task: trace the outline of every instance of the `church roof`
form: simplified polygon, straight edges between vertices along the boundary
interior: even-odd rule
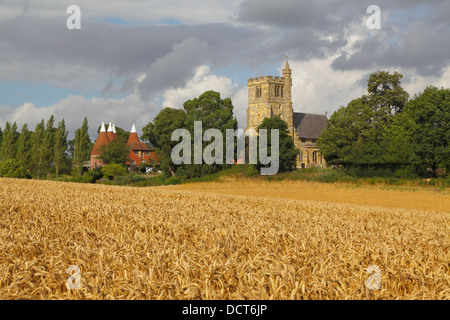
[[[294,112],[293,117],[293,123],[299,137],[301,138],[305,138],[318,139],[321,134],[323,129],[327,128],[327,119],[326,115],[311,114],[305,113],[300,113]]]

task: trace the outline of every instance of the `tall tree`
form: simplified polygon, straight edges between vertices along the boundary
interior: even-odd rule
[[[368,82],[368,94],[353,100],[346,106],[339,109],[330,117],[327,127],[317,142],[328,164],[336,164],[379,167],[388,165],[395,165],[389,159],[394,159],[393,155],[388,152],[396,151],[385,144],[389,142],[388,134],[395,122],[395,116],[401,113],[409,97],[408,93],[401,87],[402,74],[395,72],[391,74],[384,71],[380,71],[370,76]],[[398,134],[391,137],[399,137]]]
[[[80,175],[82,172],[84,162],[89,160],[89,156],[92,148],[92,145],[89,137],[88,130],[89,129],[88,124],[87,118],[85,117],[82,124],[81,128],[76,130],[75,135],[74,146],[73,163],[79,170]]]
[[[54,117],[52,114],[46,124],[45,124],[43,119],[38,125],[37,123],[36,129],[33,135],[32,144],[32,157],[33,161],[34,171],[39,180],[47,174],[48,168],[51,163],[53,159],[54,137],[55,133],[54,122]]]
[[[220,131],[225,138],[226,134],[226,130],[229,129],[237,130],[237,121],[233,114],[233,106],[230,98],[221,99],[220,93],[213,91],[206,91],[197,98],[184,102],[184,108],[187,114],[185,122],[185,126],[190,132],[193,137],[194,135],[194,122],[198,121],[202,121],[202,137],[207,129],[216,129]],[[191,164],[186,166],[189,177],[198,177],[210,173],[216,172],[229,166],[226,164],[226,145],[224,142],[223,147],[223,164],[214,164],[210,165],[202,164]],[[204,150],[208,143],[204,141],[202,150]],[[193,151],[191,155],[195,155]]]
[[[31,140],[32,134],[33,133],[28,130],[28,125],[24,124],[22,127],[20,135],[17,142],[17,149],[16,158],[19,162],[22,167],[28,169],[30,168],[31,154]]]
[[[171,153],[173,148],[178,142],[171,141],[172,132],[177,129],[182,129],[186,126],[184,124],[186,117],[186,113],[183,109],[165,108],[154,118],[153,122],[148,123],[143,129],[143,134],[141,137],[142,140],[147,142],[151,147],[156,149],[158,157],[161,161],[161,169],[169,175],[175,176],[177,169],[181,166],[176,166],[171,160]]]
[[[68,134],[68,131],[66,131],[65,122],[64,118],[58,125],[58,127],[55,133],[54,146],[54,150],[53,161],[55,165],[55,169],[56,177],[58,177],[60,168],[66,157],[66,154],[68,146],[67,138]]]
[[[45,160],[44,161],[45,156],[44,147],[45,123],[42,119],[41,122],[37,124],[33,134],[32,135],[31,149],[32,159],[32,170],[38,179],[42,178],[44,164]]]
[[[295,148],[295,146],[291,136],[290,136],[287,123],[278,116],[271,118],[265,118],[261,124],[257,127],[258,133],[262,128],[267,130],[267,149],[268,154],[272,154],[271,134],[271,130],[275,129],[279,130],[279,168],[278,172],[282,172],[293,171],[297,166],[296,159],[299,153],[299,150]],[[258,162],[257,167],[258,170],[262,167],[266,167],[269,165],[264,165]]]
[[[438,88],[431,86],[425,89],[421,94],[415,96],[405,107],[405,112],[411,119],[411,137],[414,154],[414,160],[416,164],[431,168],[433,176],[436,176],[437,168],[441,165],[448,170],[450,165],[450,89]]]
[[[6,160],[13,159],[15,158],[16,150],[16,141],[18,136],[17,129],[17,125],[15,121],[12,125],[10,122],[6,122],[5,128],[2,135],[2,141],[0,149],[0,160]]]

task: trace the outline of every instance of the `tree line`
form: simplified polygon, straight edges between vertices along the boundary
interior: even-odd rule
[[[450,166],[450,150],[449,146],[450,136],[449,122],[450,118],[450,90],[429,86],[422,92],[410,99],[409,95],[401,86],[402,74],[395,72],[391,74],[385,71],[380,71],[371,75],[368,80],[367,94],[353,100],[346,106],[342,106],[330,117],[327,127],[322,133],[317,143],[328,165],[335,165],[344,167],[348,172],[357,176],[371,176],[412,178],[429,174],[435,177],[440,173],[447,174]]]
[[[0,176],[16,178],[35,178],[39,179],[46,178],[49,172],[50,168],[54,168],[54,173],[57,178],[61,173],[72,174],[72,167],[81,174],[84,162],[89,160],[90,154],[93,144],[90,140],[88,132],[88,122],[85,116],[81,128],[77,129],[73,140],[68,140],[68,132],[66,128],[65,120],[63,118],[55,127],[55,119],[52,114],[46,122],[42,119],[36,126],[34,131],[30,131],[27,124],[23,125],[20,132],[17,131],[17,123],[6,122],[4,129],[0,129]]]
[[[183,105],[183,109],[171,108],[165,108],[149,123],[143,129],[142,139],[147,141],[149,145],[157,151],[158,156],[161,160],[161,168],[168,177],[176,177],[196,178],[230,168],[232,164],[226,164],[226,147],[224,143],[222,153],[223,164],[194,164],[193,160],[188,164],[175,165],[171,158],[172,150],[179,142],[171,140],[172,132],[177,129],[187,129],[193,138],[194,134],[194,122],[198,121],[202,122],[202,138],[208,129],[218,129],[225,138],[227,129],[238,130],[237,121],[233,114],[234,107],[230,98],[221,99],[219,92],[211,91],[206,91],[197,98],[186,101]],[[267,129],[268,135],[268,153],[271,153],[270,136],[271,129],[279,129],[279,151],[280,157],[279,172],[295,170],[298,152],[289,134],[287,123],[278,117],[274,118],[266,118],[256,130]],[[245,157],[248,162],[248,139],[243,135],[234,139],[234,158],[236,162],[245,155],[237,155],[237,146],[239,139],[246,139],[245,143],[246,147]],[[202,141],[202,153],[210,144],[213,145],[216,141]],[[252,172],[256,172],[265,165],[261,164],[258,159]],[[191,156],[194,156],[194,144],[192,144]],[[211,156],[216,157],[214,149]]]

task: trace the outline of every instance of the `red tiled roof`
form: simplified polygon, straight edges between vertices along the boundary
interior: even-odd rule
[[[99,155],[101,154],[100,149],[102,146],[108,144],[110,141],[106,132],[100,132],[96,140],[93,148],[91,152],[91,155]]]
[[[128,143],[126,144],[130,146],[132,151],[151,151],[151,148],[148,147],[146,143],[140,142],[126,142]]]

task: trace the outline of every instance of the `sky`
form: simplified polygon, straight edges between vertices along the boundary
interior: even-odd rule
[[[429,85],[450,88],[450,0],[421,1],[415,0],[225,0],[119,0],[99,1],[77,0],[0,0],[0,127],[4,128],[6,121],[17,122],[19,130],[25,122],[32,131],[41,119],[47,120],[53,113],[57,122],[64,118],[71,137],[81,125],[84,117],[88,117],[91,139],[95,141],[97,129],[102,122],[111,122],[128,131],[134,122],[139,132],[165,107],[183,108],[183,103],[208,90],[219,91],[222,98],[231,97],[240,128],[246,128],[247,80],[253,76],[280,75],[287,53],[292,71],[294,111],[330,115],[340,107],[365,94],[369,75],[380,70],[403,73],[402,85],[411,97],[421,92]],[[81,30],[69,30],[66,23],[71,14],[66,11],[71,4],[81,8]],[[366,9],[373,4],[380,8],[381,29],[368,29],[367,20],[373,15]]]

